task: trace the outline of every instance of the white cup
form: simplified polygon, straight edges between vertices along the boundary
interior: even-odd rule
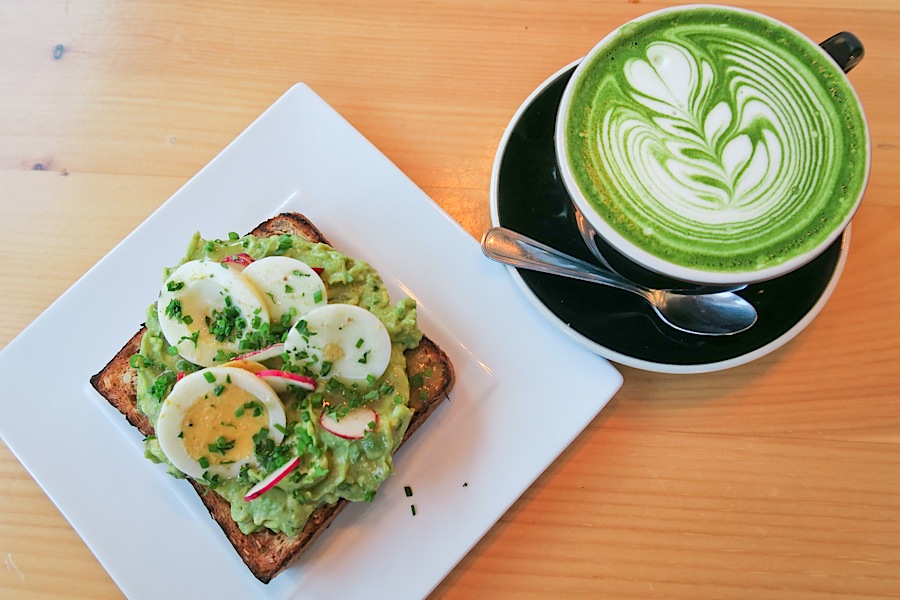
[[[812,261],[841,236],[863,197],[871,161],[870,137],[861,104],[844,73],[862,58],[862,46],[852,34],[840,34],[821,46],[785,24],[755,12],[723,6],[691,5],[655,11],[621,26],[602,39],[579,64],[564,90],[556,120],[555,143],[560,173],[574,205],[581,234],[591,251],[631,278],[655,287],[726,286],[762,281],[782,276]],[[773,51],[764,38],[756,47],[754,27],[761,27],[765,38],[784,36],[793,46]],[[836,151],[853,158],[853,169],[830,161]],[[801,53],[818,66],[809,70],[798,66]],[[767,243],[768,254],[756,258],[751,249]],[[589,103],[585,99],[603,93],[603,102]],[[717,29],[696,24],[721,20]],[[812,206],[827,218],[816,223]],[[821,104],[822,110],[809,110],[807,101]],[[734,97],[724,101],[723,89]],[[782,165],[774,163],[781,151]],[[667,239],[677,240],[667,250]]]

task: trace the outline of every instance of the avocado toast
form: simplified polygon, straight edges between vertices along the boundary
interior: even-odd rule
[[[328,526],[349,500],[342,498],[331,498],[314,509],[305,521],[288,533],[259,527],[250,532],[246,522],[239,524],[233,517],[232,505],[208,479],[204,477],[187,477],[208,510],[251,571],[264,584],[282,571],[306,549]],[[423,334],[416,344],[408,342],[401,358],[409,383],[408,399],[405,403],[411,415],[399,430],[403,434],[392,445],[394,451],[422,424],[446,396],[453,384],[453,369],[446,354]],[[138,389],[142,388],[133,357],[139,356],[149,330],[145,324],[104,368],[91,379],[92,386],[150,441],[157,435],[152,411],[140,410]],[[289,213],[276,216],[260,225],[249,234],[257,238],[279,238],[294,236],[315,244],[327,244],[325,237],[303,215]]]

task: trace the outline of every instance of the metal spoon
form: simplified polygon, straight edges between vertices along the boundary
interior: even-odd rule
[[[668,291],[645,288],[614,273],[565,254],[520,234],[502,227],[496,227],[487,231],[482,240],[482,249],[488,257],[499,262],[526,269],[568,277],[618,288],[640,295],[648,301],[661,320],[677,330],[693,334],[714,336],[735,334],[749,329],[757,320],[757,313],[754,307],[742,297],[730,292],[707,294],[681,294]]]

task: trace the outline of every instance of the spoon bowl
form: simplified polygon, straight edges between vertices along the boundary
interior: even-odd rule
[[[648,301],[659,318],[672,328],[691,334],[712,336],[733,335],[747,330],[756,323],[758,316],[756,310],[747,300],[732,292],[721,292],[709,294],[683,294],[672,291],[646,288],[628,280],[616,273],[567,255],[523,235],[502,227],[494,227],[486,232],[482,239],[482,248],[486,256],[496,261],[517,267],[582,280],[628,291],[642,297]]]

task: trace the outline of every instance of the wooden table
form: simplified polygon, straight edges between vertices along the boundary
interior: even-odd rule
[[[816,40],[847,28],[865,40],[868,55],[851,77],[871,121],[874,160],[868,192],[854,223],[852,246],[842,279],[826,308],[798,338],[757,362],[720,373],[687,376],[661,375],[622,367],[626,383],[610,404],[437,588],[435,598],[579,596],[619,598],[865,598],[900,596],[900,316],[892,292],[900,287],[900,44],[900,4],[894,0],[745,0],[736,2],[790,22]],[[308,83],[477,238],[489,227],[489,183],[494,152],[512,114],[533,88],[623,21],[671,3],[663,0],[372,2],[365,1],[119,2],[108,0],[3,2],[0,11],[0,237],[8,249],[0,266],[0,347],[6,344],[297,80]],[[0,598],[112,598],[122,593],[5,445],[0,458]]]

